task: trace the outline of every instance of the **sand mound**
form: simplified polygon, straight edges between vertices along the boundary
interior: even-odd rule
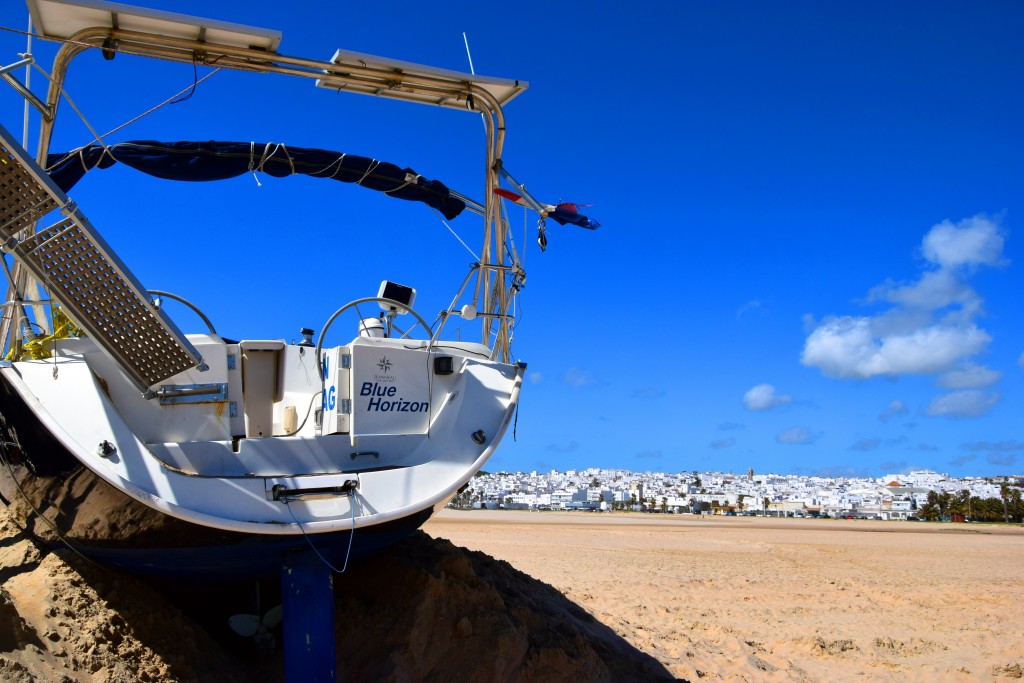
[[[496,681],[539,680],[673,680],[659,662],[637,650],[552,587],[482,553],[468,551],[420,532],[384,553],[352,563],[345,575],[335,577],[338,680],[426,681],[435,680]],[[264,611],[274,604],[276,587],[246,582],[235,585],[201,586],[149,581],[87,562],[68,550],[44,551],[5,518],[0,523],[0,680],[77,682],[194,681],[284,681],[284,665],[280,651],[256,639],[240,638],[226,626],[232,612]]]

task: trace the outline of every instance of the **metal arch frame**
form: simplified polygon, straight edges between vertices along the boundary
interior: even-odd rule
[[[493,190],[498,186],[505,132],[505,121],[501,103],[485,88],[470,80],[458,78],[458,74],[401,73],[399,89],[379,87],[396,79],[395,70],[370,66],[357,71],[328,62],[284,55],[259,49],[237,47],[115,28],[97,27],[82,29],[67,39],[42,36],[46,39],[63,42],[54,60],[49,88],[45,99],[36,157],[40,164],[47,156],[63,85],[71,60],[89,48],[107,49],[116,44],[116,52],[193,64],[203,64],[231,70],[278,74],[329,81],[332,86],[350,83],[364,87],[377,86],[379,96],[423,102],[422,94],[465,100],[469,108],[484,114],[486,138],[484,237],[474,303],[484,302],[483,309],[494,315],[482,317],[482,340],[488,347],[494,321],[499,321],[492,355],[507,363],[511,356],[507,312],[511,300],[506,283],[507,265],[503,248],[508,235]],[[7,340],[12,330],[7,320],[0,322],[0,339]],[[16,269],[16,283],[19,291],[25,287],[24,273]],[[420,98],[403,98],[403,92],[416,93]]]

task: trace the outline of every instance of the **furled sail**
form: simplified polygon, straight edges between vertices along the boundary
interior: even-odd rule
[[[313,148],[289,147],[278,143],[129,141],[108,146],[91,145],[68,152],[49,155],[47,169],[54,182],[66,193],[92,168],[106,169],[118,161],[152,176],[173,180],[198,181],[221,180],[256,171],[277,177],[300,174],[358,184],[400,199],[423,202],[439,211],[449,220],[458,216],[465,207],[464,202],[450,195],[448,187],[443,182],[425,179],[410,169],[366,157]]]

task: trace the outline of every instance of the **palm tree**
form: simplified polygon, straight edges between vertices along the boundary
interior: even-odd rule
[[[1005,480],[1000,486],[1000,498],[1002,501],[1004,522],[1009,523],[1008,506],[1008,500],[1010,496],[1009,485]]]
[[[950,494],[947,510],[951,516],[956,515],[967,517],[969,513],[970,503],[970,495],[968,490],[962,490],[954,496]]]
[[[976,498],[972,500],[972,511],[975,517],[981,520],[990,522],[999,520],[1002,512],[1000,500],[996,498],[988,498],[984,499]]]
[[[1019,522],[1024,521],[1024,497],[1022,497],[1022,491],[1018,486],[1010,489],[1009,498],[1009,515],[1011,519]]]

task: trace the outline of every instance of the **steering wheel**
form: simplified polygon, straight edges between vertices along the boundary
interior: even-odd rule
[[[405,331],[393,325],[393,330],[401,333],[400,339],[412,339],[410,335],[416,328],[421,326],[428,340],[432,338],[433,334],[431,327],[419,314],[410,307],[398,301],[382,297],[369,297],[354,300],[339,308],[328,320],[323,327],[319,336],[316,347],[316,360],[321,358],[322,346],[328,330],[332,324],[342,313],[354,308],[360,319],[360,331],[365,329],[362,324],[363,320],[376,317],[363,315],[359,307],[368,304],[377,304],[386,309],[405,311],[413,315],[417,323]],[[317,362],[318,371],[322,378],[323,369],[321,364]]]

